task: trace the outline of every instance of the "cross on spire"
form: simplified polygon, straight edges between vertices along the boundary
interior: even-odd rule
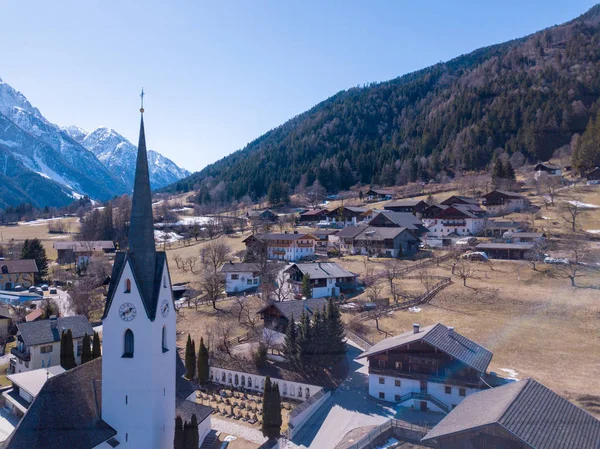
[[[144,109],[143,104],[145,94],[142,86],[142,90],[140,95],[141,99],[141,105],[140,112],[143,113],[144,113]]]

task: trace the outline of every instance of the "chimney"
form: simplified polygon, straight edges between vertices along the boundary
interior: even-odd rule
[[[420,330],[420,324],[415,323],[414,325],[413,323],[413,328],[414,334],[418,334]]]
[[[57,325],[57,317],[56,315],[52,315],[51,317],[50,315],[50,324],[52,329],[56,329]]]
[[[453,335],[454,337],[454,327],[448,327],[448,335],[452,337]]]

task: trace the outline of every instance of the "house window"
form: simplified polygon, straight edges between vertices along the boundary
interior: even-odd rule
[[[466,392],[465,388],[459,388],[459,396],[464,397],[466,396]]]
[[[402,370],[402,362],[395,362],[395,369],[398,370]]]
[[[130,279],[126,279],[125,282],[125,286],[124,293],[130,293],[131,291],[131,281]]]
[[[395,394],[394,398],[395,402],[399,402],[401,399],[401,395],[397,394]]]
[[[452,394],[452,387],[450,386],[445,386],[445,394]]]
[[[400,387],[401,385],[401,380],[397,379],[395,379],[395,385],[396,387]]]
[[[252,285],[252,279],[248,279],[247,281],[247,285]]]
[[[385,399],[385,393],[383,392],[379,392],[379,399]]]
[[[134,336],[133,332],[129,329],[127,329],[124,335],[124,347],[123,358],[133,358],[134,354]]]
[[[76,356],[79,357],[80,357],[82,353],[83,343],[82,341],[78,341],[77,344],[77,349]]]
[[[43,354],[53,352],[53,345],[43,345],[45,346],[41,346],[40,351]]]
[[[380,359],[379,358],[378,363],[379,368],[385,368],[386,364],[385,360]]]
[[[237,280],[239,279],[239,275],[237,274],[231,274],[231,280]]]
[[[379,380],[379,384],[385,384],[385,378],[383,377],[379,377],[378,382]]]
[[[164,353],[168,351],[167,341],[166,326],[163,326],[162,331],[162,352]]]

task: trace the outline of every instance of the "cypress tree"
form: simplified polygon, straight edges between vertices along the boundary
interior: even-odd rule
[[[61,340],[61,366],[66,370],[72,369],[77,366],[75,361],[75,357],[73,345],[73,338],[72,333],[69,328],[66,333],[64,331]],[[64,337],[64,342],[62,341]]]
[[[193,447],[193,430],[191,427],[191,422],[187,421],[185,421],[183,427],[183,447],[186,449],[192,449]]]
[[[339,309],[333,298],[329,298],[326,308],[326,319],[325,319],[327,327],[327,344],[329,355],[329,362],[333,365],[343,358],[347,350],[345,342],[345,332],[343,323]]]
[[[60,352],[59,356],[60,360],[60,366],[66,369],[65,366],[65,346],[66,332],[63,330],[61,334],[60,347]]]
[[[312,358],[311,363],[312,367],[316,368],[320,368],[326,363],[325,356],[329,343],[327,340],[327,327],[324,321],[325,318],[320,310],[316,310],[313,316],[313,319],[311,333],[311,342],[310,342]]]
[[[101,356],[101,345],[99,336],[98,332],[94,332],[93,338],[92,359],[95,359]]]
[[[198,449],[199,445],[199,438],[198,423],[197,418],[195,414],[193,414],[191,418],[190,425],[190,442],[191,444],[190,449]]]
[[[281,432],[282,421],[281,402],[281,398],[278,383],[274,383],[272,394],[273,410],[273,430],[274,438],[280,437]]]
[[[309,274],[305,274],[302,279],[301,289],[301,293],[303,297],[303,298],[310,299],[312,298],[313,289],[310,275]]]
[[[299,368],[298,358],[298,354],[297,331],[296,326],[293,315],[287,325],[286,333],[284,342],[283,353],[285,358],[293,369]]]
[[[185,449],[184,442],[184,432],[183,421],[181,417],[177,414],[175,421],[175,428],[174,445],[174,449]]]
[[[266,375],[263,397],[263,405],[262,434],[269,439],[278,437],[280,433],[280,426],[277,425],[277,414],[281,414],[280,405],[275,403],[276,398],[270,377]]]
[[[188,338],[186,343],[185,358],[185,362],[186,372],[185,377],[191,381],[195,376],[196,361],[195,358],[195,352],[192,340],[190,334],[188,334]]]
[[[203,385],[207,383],[209,379],[210,374],[209,363],[209,357],[208,350],[205,345],[202,337],[201,337],[198,354],[197,364],[197,368],[198,382]]]
[[[92,358],[91,347],[91,343],[89,335],[86,333],[84,336],[82,343],[81,363],[83,364],[88,362],[93,359]]]

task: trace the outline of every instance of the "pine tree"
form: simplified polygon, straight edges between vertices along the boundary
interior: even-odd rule
[[[298,349],[297,356],[299,369],[305,371],[310,368],[311,337],[310,326],[310,318],[304,310],[301,315],[300,326],[300,330],[297,336],[297,345]]]
[[[322,311],[316,310],[313,316],[311,335],[311,345],[310,343],[312,357],[311,358],[311,366],[316,369],[323,367],[326,362],[326,357],[327,347],[329,344],[327,337],[327,328]]]
[[[345,333],[344,326],[339,308],[332,298],[329,298],[326,308],[326,319],[325,319],[327,327],[327,344],[329,356],[329,362],[333,365],[342,359],[345,355],[347,348],[345,342]]]
[[[209,357],[208,350],[205,345],[202,337],[201,337],[198,354],[197,364],[197,368],[198,382],[203,385],[207,383],[209,379],[210,374],[209,363]]]
[[[48,275],[48,261],[45,249],[42,244],[41,240],[37,238],[32,239],[26,239],[24,242],[21,253],[21,259],[34,259],[38,269],[38,273],[35,274],[35,282],[39,282]]]
[[[95,359],[101,356],[101,347],[100,338],[98,332],[94,332],[93,338],[92,359]]]
[[[287,327],[285,337],[283,351],[284,356],[290,365],[292,369],[297,369],[299,366],[298,360],[297,331],[295,321],[293,315],[292,315]]]
[[[309,274],[305,274],[302,278],[301,293],[303,298],[307,299],[311,299],[312,298],[313,288],[310,275]]]
[[[82,343],[81,363],[83,364],[89,362],[91,359],[92,361],[91,343],[89,335],[86,333],[84,336]]]
[[[174,449],[185,449],[184,442],[184,424],[182,418],[177,414],[175,421],[175,426],[174,445]]]
[[[515,172],[510,162],[511,161],[507,159],[505,164],[503,165],[504,177],[504,178],[512,181],[516,181],[516,177]]]
[[[62,333],[61,340],[61,366],[66,370],[72,369],[77,366],[75,361],[75,357],[73,345],[73,339],[72,332],[69,328],[67,331]]]
[[[505,178],[504,166],[500,158],[497,158],[494,163],[493,165],[492,174],[492,182],[495,188],[497,188],[501,184],[501,180]]]
[[[185,377],[190,380],[194,379],[195,375],[196,362],[195,357],[195,352],[192,339],[190,334],[188,334],[188,338],[186,343],[185,358],[185,362],[186,372]]]

